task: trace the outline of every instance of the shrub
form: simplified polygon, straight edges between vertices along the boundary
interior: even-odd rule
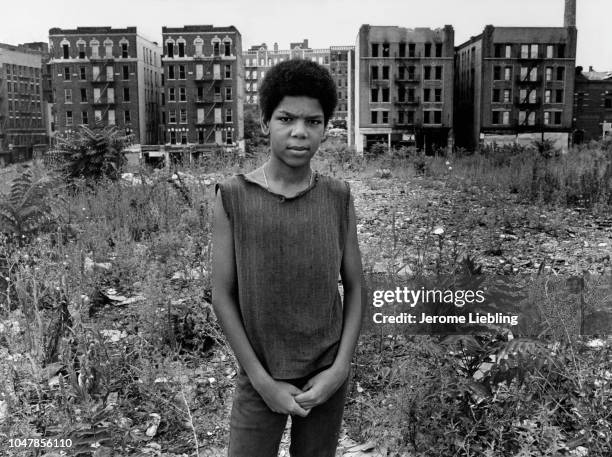
[[[382,143],[378,142],[370,146],[370,147],[367,152],[367,155],[373,157],[377,157],[383,155],[388,151],[388,147],[386,143]]]
[[[533,145],[540,155],[544,158],[558,157],[560,155],[560,151],[554,147],[554,141],[549,139],[545,138],[541,140],[534,140]]]
[[[77,131],[64,138],[57,138],[57,150],[63,157],[60,168],[69,180],[76,178],[99,179],[105,177],[115,180],[120,177],[120,169],[128,162],[124,152],[131,143],[133,139],[131,135],[125,135],[115,126],[104,126],[96,125],[92,130],[84,126],[80,126]]]
[[[417,175],[429,175],[431,171],[432,158],[427,156],[424,151],[420,151],[413,156],[413,166]]]
[[[13,180],[7,200],[0,202],[0,231],[21,241],[26,241],[34,235],[46,228],[49,229],[52,225],[53,217],[51,205],[46,198],[55,183],[55,179],[47,172],[36,178],[31,169],[27,169]]]

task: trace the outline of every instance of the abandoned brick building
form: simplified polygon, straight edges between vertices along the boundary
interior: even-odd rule
[[[4,163],[25,160],[31,157],[35,145],[47,143],[46,119],[45,115],[46,105],[43,94],[43,62],[46,46],[34,48],[31,44],[24,44],[16,46],[0,43],[0,162]]]
[[[354,46],[330,46],[330,61],[329,70],[336,84],[338,92],[338,103],[333,120],[337,122],[342,126],[350,129],[354,115],[354,101],[353,90],[355,83],[355,53]]]
[[[258,101],[258,88],[268,69],[279,62],[293,58],[300,58],[314,61],[322,65],[330,71],[338,89],[338,105],[332,121],[340,121],[346,125],[352,101],[352,88],[354,84],[354,46],[332,46],[328,48],[314,49],[309,46],[309,40],[305,39],[301,42],[290,43],[289,49],[279,49],[278,43],[274,43],[273,48],[269,49],[266,43],[253,46],[243,53],[245,65],[245,103],[256,105]]]
[[[495,27],[489,24],[481,34],[458,46],[456,50],[456,83],[455,98],[456,140],[458,145],[471,149],[480,144],[531,143],[535,140],[549,139],[558,147],[566,149],[572,132],[574,82],[577,33],[575,25],[575,0],[566,0],[564,27]]]
[[[594,71],[591,66],[588,71],[582,71],[583,67],[577,67],[576,72],[574,102],[574,143],[581,143],[587,141],[599,139],[603,136],[612,135],[612,71],[602,72]]]
[[[159,105],[161,97],[161,48],[154,42],[149,41],[138,34],[136,27],[119,28],[103,27],[79,27],[75,29],[53,28],[49,30],[49,37],[51,58],[50,62],[54,105],[54,126],[58,134],[73,132],[78,125],[92,125],[97,121],[112,125],[134,135],[139,144],[158,144],[160,130]]]
[[[412,29],[393,26],[378,26],[362,25],[359,30],[355,49],[356,57],[355,71],[356,77],[355,100],[354,137],[356,151],[361,152],[373,144],[381,142],[390,146],[411,145],[431,151],[439,147],[446,147],[452,139],[453,113],[454,49],[454,29],[449,24],[440,29],[418,28]]]
[[[241,35],[234,26],[222,27],[214,27],[210,25],[195,25],[182,27],[162,27],[164,51],[163,60],[164,76],[164,99],[162,116],[165,127],[163,142],[168,145],[194,144],[194,154],[198,155],[217,145],[236,145],[244,151],[244,123],[243,119],[244,89],[244,71]]]

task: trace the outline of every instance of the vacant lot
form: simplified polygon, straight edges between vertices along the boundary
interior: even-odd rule
[[[496,327],[475,336],[415,336],[367,323],[355,358],[341,453],[363,443],[362,455],[537,455],[610,455],[612,354],[606,338],[581,338],[574,309],[600,310],[609,304],[612,234],[607,188],[573,195],[567,164],[547,162],[540,180],[536,167],[514,166],[515,178],[508,179],[508,168],[514,163],[506,157],[382,157],[369,161],[347,157],[345,149],[329,146],[314,164],[319,171],[348,180],[355,200],[364,270],[369,283],[382,276],[393,282],[419,277],[434,284],[438,276],[456,273],[469,257],[482,275],[530,276],[527,298],[559,313],[537,338],[514,338]],[[214,183],[231,173],[263,163],[260,155],[239,165],[230,158],[174,171],[147,172],[116,183],[106,182],[49,195],[51,227],[19,240],[4,239],[0,255],[2,302],[0,315],[0,448],[12,455],[34,455],[31,449],[8,447],[9,439],[41,437],[71,440],[72,455],[223,455],[236,365],[220,331],[210,305],[210,222]],[[580,288],[565,292],[569,277],[580,278]],[[597,164],[597,183],[606,183],[606,167]],[[522,292],[509,291],[506,300],[523,299]],[[371,303],[366,303],[366,322],[371,315]],[[56,448],[38,455],[59,455]],[[2,174],[5,192],[9,174]]]

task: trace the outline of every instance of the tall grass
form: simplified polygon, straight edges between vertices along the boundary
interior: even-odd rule
[[[446,177],[451,185],[467,188],[471,186],[481,186],[491,189],[517,194],[524,200],[533,203],[541,203],[565,206],[578,206],[596,210],[610,207],[612,203],[612,146],[606,143],[600,143],[574,148],[567,153],[546,158],[535,150],[516,147],[507,147],[466,156],[448,157],[435,157],[430,160],[428,174],[433,178]],[[450,160],[452,172],[447,167]]]

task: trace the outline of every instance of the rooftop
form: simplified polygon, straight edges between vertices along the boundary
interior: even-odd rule
[[[582,75],[589,80],[594,81],[612,80],[612,71],[605,71],[601,72],[597,71],[585,71],[587,72],[582,72]]]

